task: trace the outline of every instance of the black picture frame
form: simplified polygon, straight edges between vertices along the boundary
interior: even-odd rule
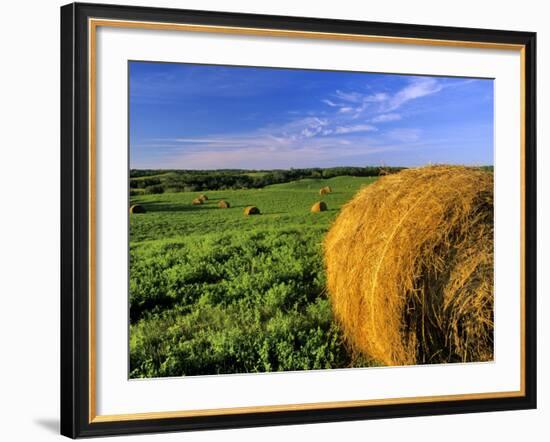
[[[324,19],[140,7],[72,3],[61,8],[61,434],[72,438],[123,434],[246,427],[449,414],[536,408],[536,116],[536,33],[523,32]],[[101,422],[90,421],[89,323],[89,266],[90,246],[87,234],[90,224],[89,201],[89,107],[88,92],[89,35],[88,18],[110,19],[169,23],[179,23],[263,29],[274,29],[323,33],[367,35],[520,45],[524,47],[524,227],[524,322],[524,396],[328,408],[313,410],[295,410],[209,416],[158,418]]]

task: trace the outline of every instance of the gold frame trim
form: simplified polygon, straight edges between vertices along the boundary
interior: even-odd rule
[[[93,423],[224,415],[236,415],[250,413],[324,409],[451,401],[522,397],[526,394],[525,363],[525,202],[525,109],[526,105],[525,54],[525,45],[515,44],[397,37],[273,29],[134,21],[90,18],[88,22],[89,48],[89,201],[89,365],[89,407],[88,422]],[[520,159],[521,177],[520,190],[521,196],[520,261],[520,390],[516,391],[459,394],[344,401],[239,407],[121,414],[97,415],[96,411],[96,286],[95,282],[96,268],[96,143],[96,40],[97,30],[99,26],[108,27],[227,34],[317,39],[379,43],[420,45],[520,51],[520,119]]]

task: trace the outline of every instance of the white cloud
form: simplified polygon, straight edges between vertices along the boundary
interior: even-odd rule
[[[398,114],[391,113],[412,100],[437,93],[443,89],[443,84],[435,78],[425,77],[412,77],[408,79],[408,84],[393,94],[385,92],[368,93],[368,94],[355,91],[348,91],[336,90],[333,96],[346,104],[342,104],[330,99],[322,100],[331,107],[337,107],[339,113],[348,114],[353,120],[366,114],[371,114],[371,122],[381,122],[396,121],[401,118]]]
[[[388,122],[397,121],[402,119],[401,115],[396,113],[388,113],[386,114],[381,114],[371,119],[370,121],[374,123],[383,123]]]
[[[344,101],[350,102],[353,103],[359,103],[363,101],[363,94],[362,94],[358,92],[343,92],[340,90],[336,90],[335,95],[335,96]]]
[[[376,131],[378,129],[377,128],[371,125],[365,124],[358,124],[360,125],[344,126],[339,126],[335,128],[334,133],[337,134],[344,134],[360,132]]]
[[[389,95],[386,93],[375,93],[377,94],[372,94],[365,97],[364,101],[367,102],[381,102],[385,101],[389,99]]]
[[[436,93],[444,89],[440,82],[433,78],[425,77],[413,78],[408,85],[399,91],[388,100],[387,106],[384,110],[387,112],[397,109],[409,101]]]
[[[409,101],[439,92],[443,87],[437,79],[412,77],[404,87],[391,95],[385,92],[369,93],[337,90],[332,97],[322,100],[328,107],[325,111],[305,117],[296,116],[290,121],[280,124],[273,124],[255,129],[248,132],[210,135],[205,137],[184,137],[161,140],[156,145],[160,147],[162,143],[173,143],[157,150],[159,157],[163,161],[174,161],[174,167],[206,168],[245,167],[255,168],[262,164],[266,167],[298,167],[302,164],[311,166],[311,158],[335,162],[339,155],[345,155],[344,148],[349,156],[389,150],[399,150],[410,146],[421,139],[421,131],[417,129],[406,129],[398,128],[382,133],[376,137],[367,133],[378,131],[376,124],[401,120],[401,114],[394,111]]]
[[[174,149],[148,160],[148,167],[160,168],[211,169],[237,168],[248,169],[304,167],[315,167],[332,166],[340,164],[354,164],[358,157],[366,159],[382,152],[400,150],[400,148],[392,145],[373,145],[371,140],[363,137],[353,142],[337,137],[323,137],[293,142],[283,145],[273,145],[253,144],[249,146],[227,150],[220,149],[219,145],[207,146],[201,144],[197,149]],[[138,163],[131,167],[139,167]]]
[[[301,131],[301,135],[306,138],[310,138],[321,133],[322,132],[322,128],[320,127],[314,127],[310,128],[306,128]]]

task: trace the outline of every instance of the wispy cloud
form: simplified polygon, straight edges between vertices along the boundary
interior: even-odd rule
[[[335,128],[334,133],[339,134],[344,134],[360,132],[366,132],[375,131],[378,129],[377,128],[371,125],[365,124],[357,124],[359,125],[345,126],[339,126]]]
[[[395,128],[384,134],[376,141],[368,134],[378,132],[377,125],[402,120],[401,114],[393,112],[408,102],[441,91],[441,86],[435,79],[413,78],[403,87],[392,94],[385,92],[334,91],[333,96],[320,100],[331,110],[321,115],[297,116],[282,124],[273,124],[243,133],[220,134],[203,137],[178,137],[151,141],[149,148],[156,146],[170,149],[172,157],[169,161],[181,161],[189,167],[199,168],[218,167],[244,167],[243,162],[259,163],[260,159],[268,164],[273,161],[281,165],[287,161],[282,157],[288,156],[295,162],[301,163],[298,158],[314,157],[320,160],[328,155],[333,157],[337,148],[338,155],[357,154],[367,155],[385,150],[398,150],[403,148],[402,144],[419,141],[420,131],[413,129],[403,129]]]
[[[402,119],[402,115],[395,113],[390,113],[386,114],[381,114],[371,119],[371,122],[376,123],[381,123],[397,121]]]
[[[441,91],[443,87],[441,83],[437,79],[429,77],[421,77],[411,81],[409,85],[399,91],[387,101],[387,106],[385,109],[386,112],[398,109],[406,103],[412,100],[427,96]]]
[[[366,103],[367,102],[373,102],[375,103],[380,102],[384,102],[388,100],[389,96],[387,93],[379,92],[381,93],[377,93],[369,95],[365,98]]]
[[[357,163],[357,157],[367,161],[370,157],[384,152],[400,150],[402,146],[388,144],[383,145],[362,137],[353,142],[335,137],[314,138],[305,143],[287,140],[283,143],[274,144],[273,142],[266,144],[266,139],[261,137],[255,140],[248,139],[249,144],[241,144],[239,148],[231,143],[217,143],[210,145],[176,145],[166,152],[160,152],[148,160],[155,162],[155,167],[166,168],[199,169],[244,168],[256,169],[261,168],[320,167],[334,164],[334,159],[338,158],[339,164],[350,164]],[[139,168],[139,158],[135,158],[135,162]],[[374,158],[370,163],[375,163]]]
[[[363,101],[363,95],[359,92],[344,92],[340,90],[335,90],[337,91],[333,94],[339,99],[348,102],[355,103],[359,103]]]
[[[224,168],[267,168],[373,164],[393,157],[398,165],[402,158],[412,158],[412,152],[426,152],[425,157],[431,156],[444,137],[466,136],[465,132],[447,128],[448,120],[441,119],[439,133],[433,118],[425,118],[443,108],[448,112],[455,101],[436,96],[446,89],[448,96],[473,97],[470,88],[479,88],[477,80],[371,74],[364,75],[335,73],[326,77],[325,73],[239,68],[188,67],[168,70],[159,74],[146,72],[133,83],[132,97],[138,97],[139,112],[133,112],[133,128],[139,128],[139,135],[131,134],[131,159],[133,167]],[[468,116],[463,109],[458,117],[465,121]],[[472,131],[473,139],[480,140],[479,131]],[[484,88],[482,92],[492,97],[492,89]],[[483,133],[489,138],[492,129],[490,125]],[[453,92],[454,87],[465,86],[464,91]],[[148,99],[159,101],[150,105]],[[312,87],[304,90],[306,84]]]
[[[375,123],[382,122],[396,121],[402,117],[390,112],[397,110],[408,102],[413,100],[437,93],[443,89],[443,84],[435,78],[429,77],[411,77],[406,85],[392,94],[385,92],[371,92],[365,93],[357,91],[348,91],[336,90],[331,99],[324,99],[323,102],[331,107],[338,108],[340,113],[345,113],[350,115],[354,120],[365,114],[370,115],[371,121]]]

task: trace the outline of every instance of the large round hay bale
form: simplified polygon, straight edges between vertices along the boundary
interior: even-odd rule
[[[135,205],[131,205],[129,210],[131,214],[137,214],[146,213],[146,211],[144,207],[138,204],[133,204]]]
[[[221,208],[230,208],[230,203],[224,200],[220,200],[218,203],[218,207]]]
[[[192,204],[195,205],[202,205],[204,201],[205,200],[203,200],[199,198],[196,198],[192,200]]]
[[[244,209],[244,215],[248,216],[249,215],[255,215],[260,214],[260,210],[255,206],[249,206]]]
[[[319,192],[320,195],[324,195],[332,192],[332,190],[330,186],[325,186],[321,188]]]
[[[203,202],[208,200],[208,199],[207,195],[203,194],[201,194],[198,198],[202,200]]]
[[[487,361],[493,359],[493,175],[480,170],[454,166],[434,166],[407,170],[380,178],[377,182],[361,190],[344,207],[325,238],[324,245],[328,287],[334,312],[353,348],[381,363],[389,365],[453,362]]]
[[[321,201],[317,202],[310,208],[311,212],[320,212],[328,210],[327,204],[325,202]]]

